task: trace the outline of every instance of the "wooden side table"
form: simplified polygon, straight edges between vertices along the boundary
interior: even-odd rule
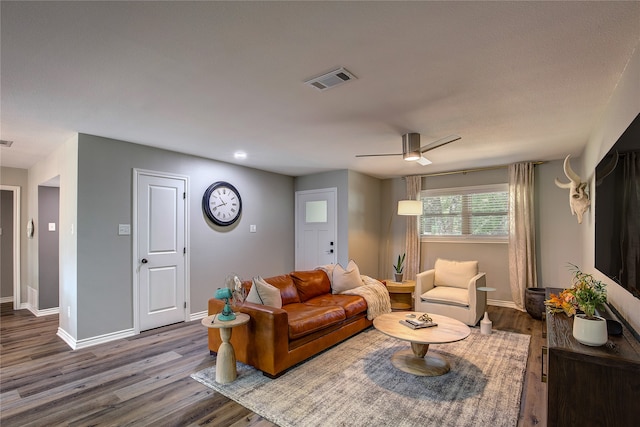
[[[405,311],[409,310],[413,310],[413,293],[415,289],[415,280],[407,280],[400,283],[395,281],[387,280],[386,284],[390,297],[392,310],[401,310]]]
[[[229,321],[222,321],[217,319],[218,314],[209,316],[202,319],[202,325],[208,328],[212,328],[219,329],[222,342],[217,352],[216,367],[216,382],[223,384],[232,382],[236,379],[237,375],[235,352],[233,347],[230,342],[233,327],[243,325],[249,322],[250,316],[244,313],[236,313],[236,319]]]

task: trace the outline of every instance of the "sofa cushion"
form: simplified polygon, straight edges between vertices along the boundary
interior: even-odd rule
[[[280,290],[281,297],[283,305],[294,303],[300,303],[300,298],[297,289],[290,275],[282,275],[266,278],[265,279],[266,282],[274,286]]]
[[[311,271],[295,271],[290,273],[298,293],[301,302],[304,302],[316,296],[331,293],[331,287],[329,279],[326,273],[321,270],[315,270]]]
[[[344,309],[346,318],[350,318],[360,313],[366,312],[368,307],[366,301],[363,297],[356,295],[343,295],[323,294],[325,295],[318,296],[306,301],[305,304],[319,306],[327,306],[336,305],[341,307]]]
[[[438,286],[426,292],[421,295],[421,301],[430,302],[442,304],[446,304],[467,307],[469,306],[469,293],[468,289],[464,289],[453,287]]]
[[[344,321],[346,317],[344,309],[336,305],[326,306],[317,306],[301,303],[284,305],[282,308],[288,312],[289,340],[297,339],[309,334],[327,327]]]
[[[363,285],[358,266],[353,260],[350,260],[345,269],[338,263],[333,270],[332,291],[335,295],[343,292]]]
[[[253,284],[246,298],[247,302],[269,306],[277,308],[282,308],[282,302],[280,290],[274,286],[268,283],[262,278],[259,275],[252,280]]]
[[[471,278],[478,274],[478,261],[453,261],[441,259],[437,259],[435,263],[435,272],[434,283],[435,287],[442,286],[461,288],[467,289]]]

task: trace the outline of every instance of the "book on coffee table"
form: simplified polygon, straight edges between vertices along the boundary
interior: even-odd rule
[[[428,322],[416,319],[407,319],[405,320],[400,320],[399,322],[404,325],[411,328],[412,329],[419,329],[432,327],[437,326],[437,323],[433,322]]]

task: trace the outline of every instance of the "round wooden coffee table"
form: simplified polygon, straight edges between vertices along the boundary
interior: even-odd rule
[[[450,371],[450,366],[447,360],[434,352],[427,354],[430,344],[444,344],[462,340],[470,335],[470,328],[465,324],[457,320],[442,315],[428,314],[438,326],[413,330],[399,322],[406,319],[408,314],[415,314],[417,318],[423,314],[418,312],[393,312],[376,317],[373,322],[375,328],[381,332],[391,337],[410,342],[411,349],[401,350],[395,353],[391,359],[393,365],[400,370],[419,376],[437,376],[442,375]]]

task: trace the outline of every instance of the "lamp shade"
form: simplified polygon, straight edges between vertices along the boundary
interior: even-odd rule
[[[399,200],[398,203],[398,215],[411,216],[415,216],[422,215],[423,211],[422,201],[416,200]]]

